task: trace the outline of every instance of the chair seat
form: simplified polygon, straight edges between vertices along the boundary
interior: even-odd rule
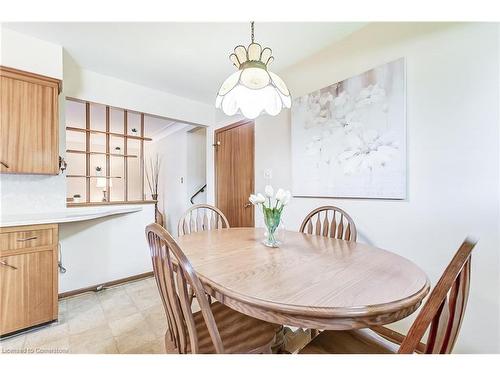
[[[339,331],[323,331],[299,352],[299,354],[394,354],[400,349],[398,345],[386,340],[369,329],[359,329],[361,330]]]
[[[224,348],[224,353],[255,353],[270,352],[270,347],[274,342],[276,332],[280,329],[279,325],[274,324],[259,320],[238,312],[218,302],[215,302],[210,305]],[[215,354],[216,352],[201,312],[200,311],[193,314],[198,340],[199,353],[204,354]],[[167,352],[177,352],[172,345],[167,345]],[[188,339],[187,352],[191,353],[190,343]],[[168,331],[166,337],[169,337]]]

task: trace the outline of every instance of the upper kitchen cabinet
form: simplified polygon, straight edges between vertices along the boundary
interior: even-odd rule
[[[31,174],[50,174],[55,175],[59,173],[58,127],[58,97],[61,81],[51,78],[10,68],[0,67],[0,90],[1,94],[0,115],[1,138],[0,161],[0,173]]]

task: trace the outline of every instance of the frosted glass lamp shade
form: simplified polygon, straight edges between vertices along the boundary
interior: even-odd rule
[[[274,116],[281,112],[282,108],[291,108],[291,96],[285,84],[277,75],[262,68],[254,67],[250,67],[234,73],[222,84],[216,99],[216,108],[221,108],[226,114],[231,116],[239,112],[249,119],[253,119],[264,113]]]
[[[222,109],[225,114],[231,116],[239,112],[248,119],[253,119],[264,113],[274,116],[281,112],[282,108],[291,108],[291,95],[286,85],[281,78],[272,72],[268,71],[267,67],[273,60],[271,48],[262,48],[258,43],[252,43],[247,48],[238,45],[230,56],[231,61],[239,70],[228,77],[221,86],[218,92],[216,100],[216,108]]]

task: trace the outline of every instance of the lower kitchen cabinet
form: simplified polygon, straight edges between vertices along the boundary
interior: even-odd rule
[[[58,225],[35,225],[18,227],[0,228],[0,334],[4,335],[34,326],[56,320],[58,316],[58,276],[57,269],[58,251]]]

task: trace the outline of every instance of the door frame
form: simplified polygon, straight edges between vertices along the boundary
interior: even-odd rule
[[[251,169],[253,170],[251,183],[252,189],[252,193],[256,192],[255,191],[255,120],[244,119],[217,129],[214,132],[214,140],[212,145],[213,149],[214,156],[213,160],[214,164],[214,198],[215,206],[218,207],[218,180],[217,157],[216,153],[217,151],[217,138],[219,134],[223,132],[243,125],[252,124],[253,128],[252,136],[253,148],[252,166]],[[251,209],[253,210],[253,221],[252,225],[255,226],[255,207],[252,205]]]

